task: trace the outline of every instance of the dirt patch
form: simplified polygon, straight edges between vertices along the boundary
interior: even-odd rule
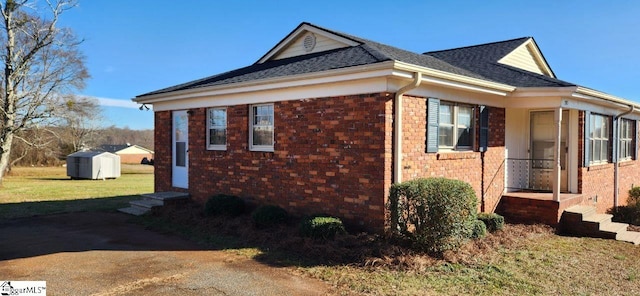
[[[327,286],[319,281],[294,275],[287,269],[271,267],[229,252],[211,250],[193,242],[174,236],[150,231],[139,225],[128,222],[129,217],[119,213],[75,213],[0,221],[0,275],[7,280],[47,280],[47,290],[53,295],[157,295],[161,294],[202,295],[321,295],[331,294]]]

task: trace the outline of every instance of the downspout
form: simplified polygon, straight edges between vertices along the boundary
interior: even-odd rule
[[[614,165],[614,207],[618,207],[619,191],[619,159],[620,149],[619,145],[620,145],[619,141],[620,137],[620,125],[619,121],[620,117],[624,116],[631,113],[635,111],[635,105],[629,105],[630,109],[622,113],[615,116],[614,119],[615,128],[614,139],[614,144],[616,148],[614,150],[614,160],[615,158]]]
[[[403,114],[402,109],[403,99],[403,95],[407,92],[419,86],[422,80],[422,72],[415,72],[413,76],[414,77],[414,81],[398,90],[395,95],[394,102],[394,131],[393,135],[395,139],[393,149],[393,183],[398,183],[402,182],[402,139],[403,135],[402,130],[403,126],[402,121]]]

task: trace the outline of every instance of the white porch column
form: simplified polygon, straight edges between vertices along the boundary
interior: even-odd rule
[[[560,201],[561,175],[561,164],[560,160],[561,150],[562,123],[562,114],[563,110],[561,106],[554,111],[555,124],[554,139],[554,157],[553,178],[552,182],[553,188],[552,187],[553,197],[554,201]]]

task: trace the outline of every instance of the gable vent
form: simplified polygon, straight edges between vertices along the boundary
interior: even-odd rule
[[[316,44],[316,39],[315,35],[311,33],[312,34],[309,34],[304,37],[303,44],[304,50],[307,52],[311,52],[314,48]]]

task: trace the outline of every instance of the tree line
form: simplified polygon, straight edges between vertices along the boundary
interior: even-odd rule
[[[15,141],[11,153],[11,162],[8,168],[9,169],[13,166],[52,166],[64,164],[66,156],[77,151],[96,149],[103,145],[122,145],[127,144],[138,145],[151,150],[154,149],[154,130],[133,130],[126,127],[122,128],[113,126],[101,128],[81,130],[73,130],[66,126],[50,126],[45,128],[26,130],[20,134],[31,139],[37,139],[38,144],[33,146],[33,142],[19,141]],[[82,139],[77,138],[81,133]]]

